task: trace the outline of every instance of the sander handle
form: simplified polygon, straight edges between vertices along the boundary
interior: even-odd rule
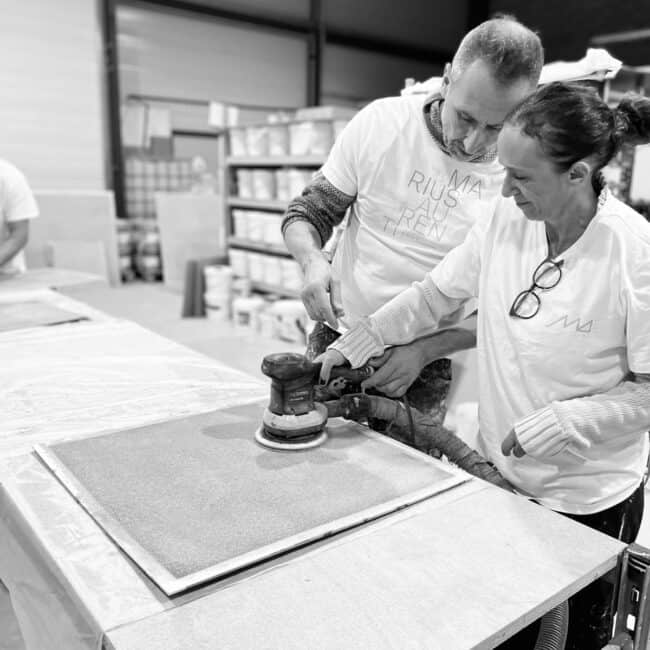
[[[261,369],[264,374],[276,380],[283,382],[295,380],[309,380],[313,383],[318,382],[322,365],[309,360],[304,355],[297,353],[278,353],[267,355],[263,360]],[[372,375],[374,369],[367,365],[353,370],[347,366],[339,366],[332,368],[330,379],[339,377],[354,383],[359,383]]]
[[[302,415],[314,411],[314,389],[319,380],[322,363],[314,363],[301,354],[289,352],[266,355],[262,362],[261,369],[264,374],[271,378],[271,396],[269,406],[270,411],[278,415]],[[340,378],[347,384],[356,386],[371,375],[374,369],[369,366],[353,369],[348,367],[340,366],[332,370],[330,380]]]
[[[351,383],[360,383],[371,376],[375,369],[367,364],[359,368],[354,369],[344,366],[337,366],[332,368],[330,374],[330,380],[337,378],[341,378]],[[317,377],[320,376],[320,371],[322,364],[318,363],[317,365]]]

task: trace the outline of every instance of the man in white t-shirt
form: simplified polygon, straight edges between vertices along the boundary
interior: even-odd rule
[[[465,35],[451,64],[446,65],[439,92],[423,101],[418,95],[378,99],[361,110],[344,129],[321,170],[298,198],[291,201],[283,222],[283,234],[289,250],[301,266],[305,276],[302,298],[311,319],[318,321],[306,352],[311,359],[319,354],[338,336],[339,319],[345,329],[367,316],[436,266],[448,251],[461,243],[477,218],[493,212],[504,174],[496,159],[496,139],[506,114],[536,87],[543,62],[543,51],[539,37],[511,17],[499,17],[483,23]],[[371,363],[378,368],[368,384],[394,398],[406,393],[412,404],[442,422],[450,377],[450,364],[446,354],[475,346],[475,323],[473,328],[457,327],[433,334],[407,345],[392,349]],[[336,250],[331,266],[321,249],[349,209],[349,221]]]
[[[11,275],[22,272],[26,269],[23,250],[27,243],[29,234],[29,221],[39,215],[36,202],[25,177],[15,166],[4,160],[0,160],[0,275]]]

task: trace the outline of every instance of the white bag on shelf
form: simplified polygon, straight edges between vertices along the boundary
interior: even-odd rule
[[[289,182],[289,188],[290,198],[292,199],[300,195],[304,189],[309,183],[314,175],[314,171],[295,168],[291,168],[287,170]]]
[[[276,197],[278,200],[289,201],[295,197],[291,193],[291,187],[289,177],[288,169],[277,169],[275,173]]]
[[[247,210],[235,209],[232,210],[233,220],[233,234],[237,237],[246,239],[249,238],[249,229],[248,227],[249,219]]]
[[[298,156],[313,155],[327,155],[333,143],[333,131],[331,122],[327,121],[306,121],[289,125],[290,137],[290,154]]]
[[[240,168],[236,170],[238,197],[245,199],[249,199],[254,198],[253,179],[253,175],[252,170],[244,168]]]
[[[230,154],[233,156],[240,156],[244,157],[248,155],[248,150],[246,140],[246,130],[243,128],[233,128],[229,130],[230,146]]]
[[[303,281],[302,272],[298,263],[292,259],[281,259],[282,273],[282,286],[290,290],[301,290]]]
[[[248,238],[252,241],[260,242],[263,241],[265,232],[264,214],[256,211],[248,211],[247,216]]]
[[[249,275],[250,279],[254,282],[265,282],[265,265],[264,258],[267,257],[263,254],[255,252],[248,252],[247,255],[248,259]]]
[[[229,259],[231,268],[234,276],[247,278],[249,277],[248,258],[248,253],[243,250],[233,248],[229,248]]]
[[[280,257],[273,255],[266,255],[263,260],[264,268],[264,281],[271,285],[282,286],[283,274],[281,263],[282,259]]]
[[[268,127],[268,153],[272,156],[285,156],[289,154],[289,132],[287,124],[276,124]]]
[[[270,244],[284,247],[284,242],[281,229],[282,219],[282,215],[272,214],[265,214],[264,227],[264,241]]]
[[[259,169],[254,169],[252,172],[252,177],[253,197],[258,200],[271,200],[275,198],[275,176],[273,170]]]
[[[250,126],[246,128],[246,144],[249,155],[262,157],[269,155],[269,127],[265,126]]]

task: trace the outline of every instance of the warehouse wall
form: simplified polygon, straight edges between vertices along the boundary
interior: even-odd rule
[[[25,172],[32,186],[39,189],[102,189],[106,183],[106,128],[104,111],[101,33],[97,0],[2,0],[2,36],[0,40],[0,87],[3,93],[0,108],[0,156],[13,162]]]
[[[0,82],[4,92],[0,113],[0,154],[23,169],[34,187],[41,189],[103,189],[107,184],[108,131],[102,49],[100,0],[3,0]],[[230,25],[226,36],[224,25],[198,18],[201,28],[166,34],[167,53],[143,50],[141,41],[126,28],[120,40],[124,92],[131,91],[154,94],[178,94],[243,102],[292,106],[306,103],[304,41],[299,38]],[[392,0],[374,0],[364,3],[361,15],[357,4],[339,0],[324,0],[324,18],[329,24],[347,32],[384,37],[425,48],[452,49],[464,31],[465,3],[446,0],[442,3],[410,2],[396,13]],[[423,79],[438,73],[440,66],[417,60],[334,45],[325,47],[323,66],[323,100],[338,103],[356,103],[398,92],[407,76]],[[305,20],[309,15],[309,0],[193,0],[242,12],[271,14],[280,19]],[[224,56],[228,47],[242,57],[252,74],[239,72],[232,56]],[[189,63],[189,54],[195,53],[206,63]],[[188,85],[179,91],[173,78],[177,76]],[[146,72],[134,71],[141,63]]]
[[[279,19],[309,19],[310,0],[191,0],[196,4],[226,9],[242,13],[267,16],[271,15]]]
[[[558,60],[574,60],[584,56],[590,38],[597,35],[615,32],[650,28],[650,3],[645,0],[591,0],[587,3],[582,0],[539,0],[491,0],[490,5],[491,12],[501,11],[515,14],[524,23],[540,32],[545,48],[547,61]],[[650,65],[650,39],[626,44],[613,44],[605,46],[611,54],[619,58],[629,65]]]
[[[118,6],[117,25],[119,49],[120,88],[123,98],[130,94],[151,95],[174,98],[284,107],[299,107],[305,104],[307,93],[307,43],[304,37],[205,18],[182,12],[156,12],[141,6]],[[208,106],[191,106],[171,103],[173,127],[200,130],[208,127]]]
[[[398,4],[393,0],[321,0],[323,21],[326,26],[347,33],[388,39],[419,47],[453,50],[466,28],[468,13],[467,2],[455,0],[411,0]],[[193,0],[193,2],[207,6],[228,9],[243,13],[271,16],[281,19],[305,20],[309,18],[310,0]]]
[[[467,1],[449,0],[422,0],[397,3],[393,0],[366,0],[362,2],[346,0],[323,0],[323,19],[327,28],[335,28],[343,32],[388,39],[419,47],[453,51],[466,30],[468,15]]]
[[[156,9],[147,3],[131,4],[118,7],[118,20],[120,71],[123,97],[130,93],[210,99],[233,103],[263,104],[289,107],[305,105],[307,97],[307,49],[304,37],[263,30],[259,28],[178,12]],[[388,0],[374,0],[364,3],[363,16],[358,15],[357,7],[338,0],[325,0],[323,18],[326,24],[349,33],[375,37],[383,37],[424,48],[453,50],[463,32],[466,15],[461,2],[454,9],[448,0],[434,12],[429,4],[412,3],[407,12],[399,11],[390,32],[385,31],[390,8]],[[422,80],[440,72],[441,65],[415,59],[326,43],[323,53],[322,86],[322,102],[358,105],[374,98],[399,93],[407,76]],[[200,4],[251,13],[255,11],[281,19],[306,20],[309,12],[309,0],[285,0],[269,3],[262,0],[247,0],[240,4],[219,0],[201,0]],[[201,110],[178,106],[173,110],[177,126],[189,127]]]
[[[358,105],[371,99],[398,94],[404,83],[405,78],[410,77],[420,81],[441,73],[444,66],[436,64],[352,48],[334,45],[327,45],[323,52],[322,88],[321,104],[329,104]]]

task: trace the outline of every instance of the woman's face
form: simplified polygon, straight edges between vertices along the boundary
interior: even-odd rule
[[[512,196],[526,217],[531,220],[554,221],[557,217],[561,217],[563,209],[566,204],[570,187],[568,181],[568,172],[559,172],[546,156],[536,140],[524,134],[517,126],[505,125],[498,138],[498,158],[507,173],[502,187],[502,195],[506,197]]]

